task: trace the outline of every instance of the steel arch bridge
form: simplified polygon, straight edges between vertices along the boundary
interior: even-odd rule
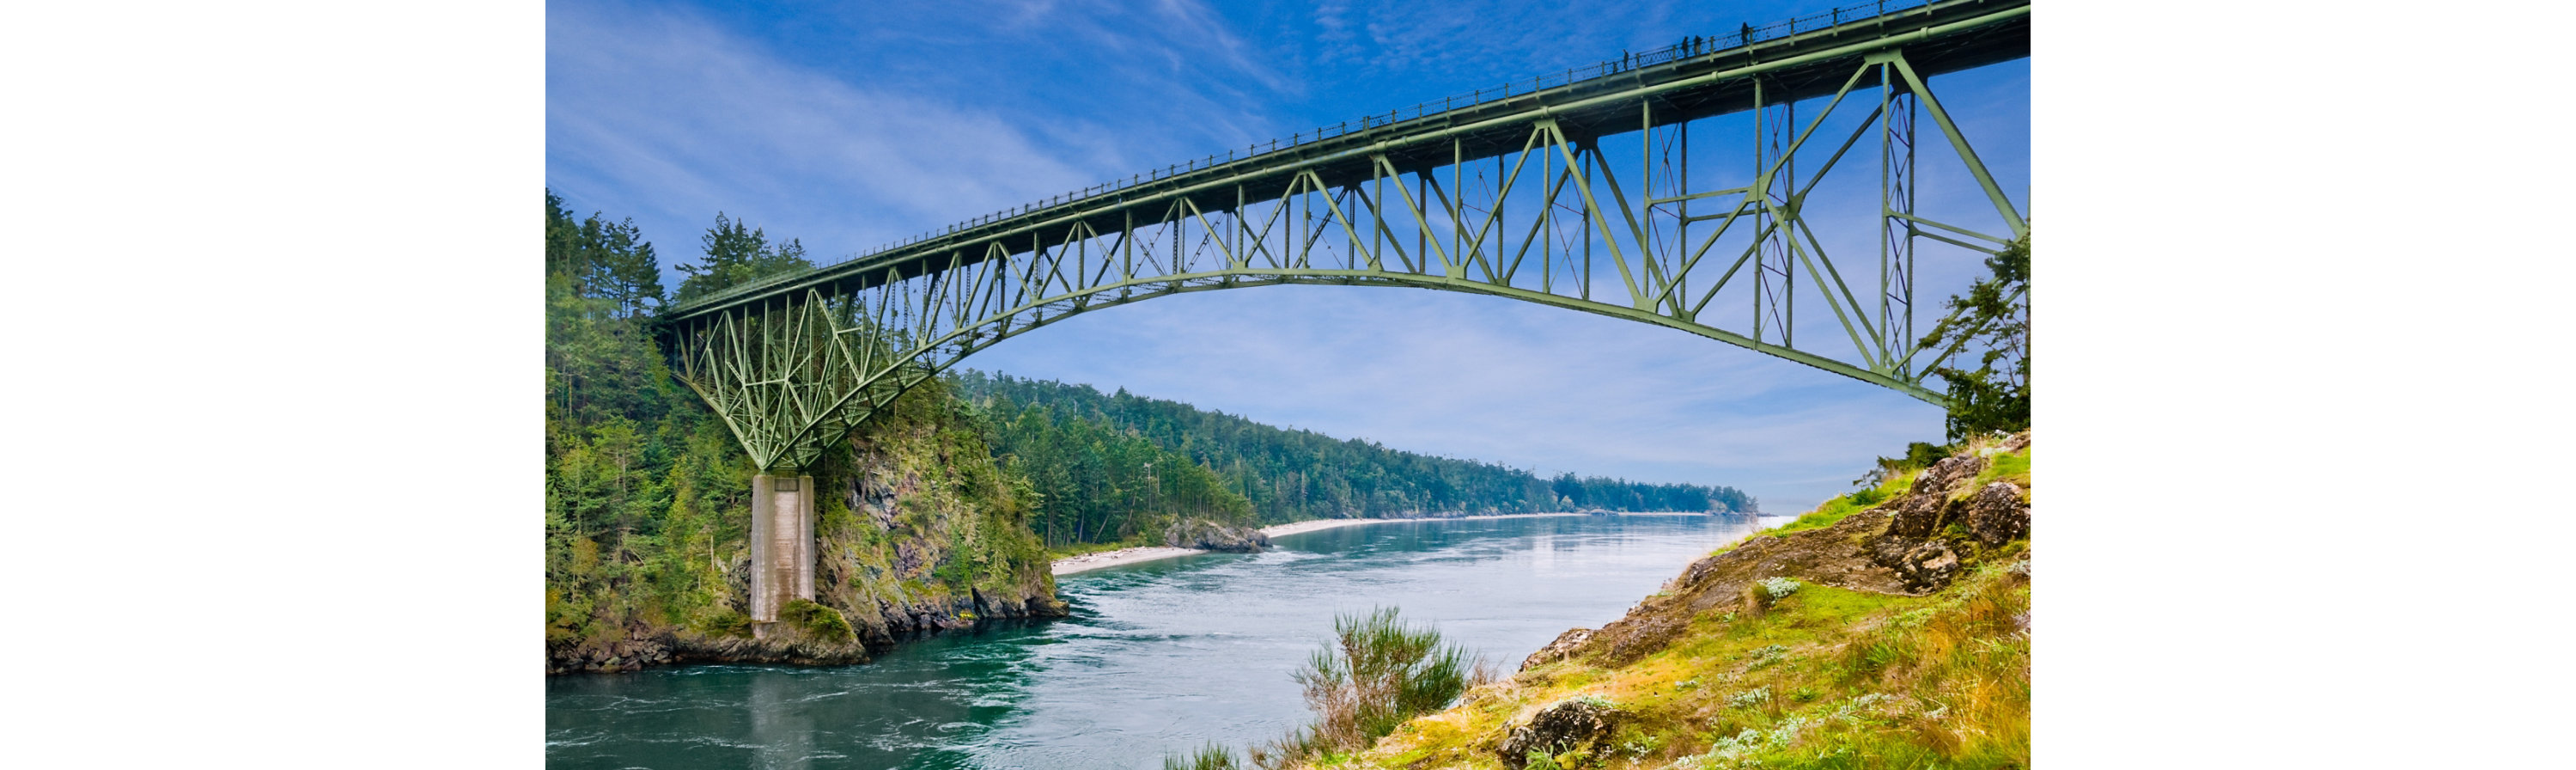
[[[2029,228],[1925,81],[1929,76],[2028,57],[2029,0],[1876,3],[1708,39],[1368,118],[1123,180],[965,222],[838,264],[764,280],[666,308],[656,328],[672,371],[724,419],[765,478],[789,479],[906,390],[993,343],[1084,312],[1172,294],[1282,284],[1413,287],[1499,296],[1669,327],[1944,403],[1925,380],[1956,348],[1932,352],[1914,343],[1916,245],[1925,240],[1992,254]],[[1917,116],[1924,116],[1997,215],[1989,233],[1917,216]],[[1692,125],[1751,111],[1750,168],[1692,169]],[[1806,216],[1810,195],[1837,169],[1836,180],[1875,173],[1876,215],[1834,222]],[[1878,240],[1875,271],[1827,255],[1816,228],[1857,228]],[[1799,299],[1823,303],[1846,333],[1823,341],[1792,339]],[[1867,113],[1851,131],[1819,131],[1838,109]]]

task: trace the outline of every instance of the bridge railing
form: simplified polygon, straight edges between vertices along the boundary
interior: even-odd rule
[[[1874,0],[1763,26],[1744,25],[1734,32],[1711,36],[1692,36],[1665,48],[1627,54],[1589,66],[1545,73],[1472,92],[1292,134],[1290,138],[1247,146],[1246,151],[1213,154],[993,212],[883,245],[875,250],[853,253],[809,270],[782,274],[734,287],[685,304],[698,305],[756,292],[820,270],[892,252],[947,235],[1085,199],[1113,193],[1234,162],[1454,110],[1498,102],[1638,68],[1709,55],[1930,5],[1937,0]]]

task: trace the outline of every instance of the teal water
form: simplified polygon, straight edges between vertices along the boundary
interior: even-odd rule
[[[1749,518],[1646,516],[1524,518],[1372,524],[1284,536],[1267,553],[1198,555],[1064,576],[1058,586],[1073,616],[1055,621],[1010,623],[912,640],[868,665],[848,667],[705,666],[547,679],[546,757],[549,768],[1023,768],[1028,770],[1158,768],[1163,757],[1215,741],[1235,748],[1276,738],[1308,719],[1292,674],[1326,638],[1334,616],[1388,604],[1509,668],[1568,628],[1609,623],[1692,561],[1752,528]]]

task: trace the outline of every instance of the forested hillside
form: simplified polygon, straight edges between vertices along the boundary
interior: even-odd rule
[[[918,389],[811,470],[819,488],[817,537],[821,542],[816,604],[798,609],[816,633],[765,645],[748,640],[740,602],[747,592],[751,464],[722,423],[670,377],[644,325],[664,295],[657,255],[630,223],[576,218],[549,192],[546,224],[545,501],[546,644],[549,671],[621,669],[685,659],[855,662],[900,631],[968,625],[980,617],[1051,614],[1058,611],[1044,553],[1030,533],[1025,485],[993,464],[979,423],[936,383]],[[680,293],[694,294],[802,263],[792,242],[772,247],[761,232],[720,217]]]
[[[679,659],[857,661],[901,631],[969,625],[980,618],[1057,613],[1046,551],[1159,542],[1173,525],[1193,518],[1240,526],[1321,518],[1564,511],[1594,507],[1630,511],[1753,510],[1753,501],[1734,489],[1564,476],[1552,480],[1498,465],[1428,456],[1268,426],[1170,401],[969,372],[919,385],[808,469],[819,487],[817,603],[797,609],[816,631],[780,644],[753,644],[745,637],[751,464],[722,421],[672,378],[649,332],[650,316],[665,300],[700,296],[768,274],[807,267],[802,246],[718,213],[677,288],[662,286],[660,256],[631,223],[576,217],[549,191],[546,211],[545,522],[549,670],[612,669]]]
[[[1356,439],[1341,440],[1310,431],[1283,429],[1173,401],[1099,392],[1091,387],[964,371],[953,375],[958,394],[977,402],[994,426],[996,450],[1010,456],[1013,467],[1026,468],[1042,501],[1038,521],[1077,528],[1101,515],[1083,506],[1101,490],[1120,488],[1120,479],[1141,478],[1140,443],[1189,460],[1194,493],[1201,468],[1221,491],[1240,498],[1262,523],[1275,523],[1318,518],[1385,517],[1413,515],[1547,512],[1599,508],[1622,511],[1755,511],[1755,500],[1732,487],[1649,483],[1565,474],[1551,480],[1501,465],[1403,452]],[[1208,508],[1231,510],[1233,502],[1205,491]]]

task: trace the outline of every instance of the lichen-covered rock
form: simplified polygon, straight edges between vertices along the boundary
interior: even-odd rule
[[[2021,500],[2022,489],[2012,483],[1999,481],[1985,485],[1966,505],[1964,525],[1970,535],[1986,545],[1999,545],[2025,535],[2029,526],[2029,506]]]
[[[1948,546],[1938,541],[1927,541],[1910,548],[1890,566],[1906,582],[1909,589],[1916,592],[1936,590],[1947,585],[1961,567],[1961,560]]]
[[[1502,763],[1513,768],[1524,768],[1528,763],[1528,755],[1534,751],[1553,756],[1609,737],[1623,715],[1615,707],[1597,699],[1577,697],[1548,706],[1534,715],[1529,723],[1513,728],[1497,750]]]
[[[1985,469],[1987,462],[1985,458],[1971,454],[1962,454],[1944,458],[1935,462],[1919,475],[1908,493],[1919,496],[1938,496],[1944,494],[1959,481],[1971,478]]]
[[[1888,534],[1906,538],[1924,538],[1932,536],[1959,515],[1961,507],[1948,497],[1950,488],[1961,481],[1972,478],[1986,467],[1986,459],[1972,455],[1957,455],[1939,460],[1919,474],[1903,500],[1894,507]]]
[[[1953,516],[1954,504],[1945,494],[1936,492],[1931,494],[1917,494],[1909,496],[1890,508],[1892,513],[1887,532],[1891,536],[1909,539],[1927,538],[1938,532]]]
[[[1166,534],[1166,546],[1243,553],[1258,552],[1270,545],[1267,536],[1254,527],[1231,526],[1204,519],[1188,519],[1174,525]]]
[[[1594,630],[1586,628],[1575,628],[1564,632],[1549,644],[1526,658],[1518,670],[1527,670],[1536,666],[1565,659],[1593,635]]]

